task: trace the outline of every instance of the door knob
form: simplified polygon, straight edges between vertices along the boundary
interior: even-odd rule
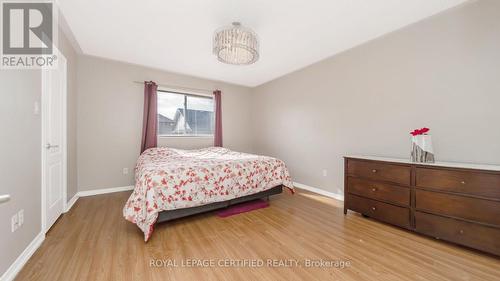
[[[56,148],[60,146],[58,145],[52,145],[49,143],[48,142],[45,146],[46,149]]]
[[[7,195],[0,195],[0,203],[4,203],[10,200],[10,195],[6,194]]]

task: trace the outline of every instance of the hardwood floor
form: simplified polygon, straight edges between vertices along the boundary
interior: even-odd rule
[[[351,212],[344,217],[342,202],[299,190],[294,196],[286,193],[271,198],[271,207],[222,219],[215,216],[213,212],[158,225],[150,241],[144,244],[142,234],[137,227],[122,218],[122,208],[130,192],[124,192],[80,198],[71,211],[64,215],[50,231],[42,245],[19,274],[16,280],[226,280],[460,280],[500,280],[500,258],[441,242],[367,219]],[[306,259],[327,261],[334,260],[350,261],[347,267],[305,267]],[[265,264],[260,267],[230,267],[231,259],[240,261],[249,260],[261,261]],[[187,268],[181,265],[189,260],[193,261],[202,260],[224,266]],[[268,259],[284,264],[291,259],[296,260],[302,265],[287,267],[271,267],[266,264]],[[166,266],[150,266],[151,261],[160,264],[162,260],[176,262],[178,267]]]

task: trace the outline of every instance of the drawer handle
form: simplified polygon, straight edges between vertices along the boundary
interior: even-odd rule
[[[378,171],[376,169],[372,169],[372,173],[376,173]]]
[[[374,207],[370,208],[374,211],[376,211],[376,207]]]
[[[374,187],[375,188],[372,188],[373,193],[374,192],[378,190]]]
[[[464,234],[464,230],[460,230],[459,232],[460,234]]]
[[[464,185],[467,183],[465,181],[461,181],[461,184]]]

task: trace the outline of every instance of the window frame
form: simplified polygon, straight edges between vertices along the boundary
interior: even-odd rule
[[[165,88],[157,88],[157,97],[162,93],[176,94],[178,95],[194,97],[212,99],[214,107],[213,110],[213,121],[215,124],[215,103],[213,95],[206,94],[202,93],[183,91],[175,89]],[[215,135],[215,128],[212,134],[174,134],[169,135],[167,134],[159,134],[159,126],[157,126],[157,136],[159,139],[168,138],[202,138],[213,139]],[[158,109],[158,103],[157,105],[157,111]]]

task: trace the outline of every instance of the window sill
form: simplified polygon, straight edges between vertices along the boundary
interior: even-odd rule
[[[212,135],[159,135],[158,138],[159,139],[179,138],[193,138],[208,139],[212,139],[215,137]]]

